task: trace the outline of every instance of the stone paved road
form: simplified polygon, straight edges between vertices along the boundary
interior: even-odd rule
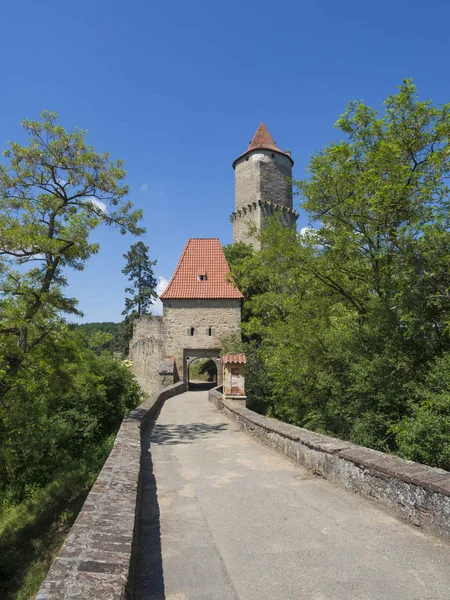
[[[151,451],[144,459],[144,478],[135,600],[353,600],[421,600],[450,599],[450,545],[392,517],[369,501],[344,491],[311,474],[248,437],[209,404],[206,392],[188,392],[166,401],[160,415],[148,435]]]

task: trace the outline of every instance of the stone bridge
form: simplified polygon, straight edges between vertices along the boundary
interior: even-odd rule
[[[230,400],[225,400],[218,390],[187,392],[181,382],[155,395],[124,419],[113,449],[37,596],[37,600],[232,600],[261,600],[279,598],[288,600],[415,599],[448,599],[450,595],[450,473],[424,466],[262,417]]]

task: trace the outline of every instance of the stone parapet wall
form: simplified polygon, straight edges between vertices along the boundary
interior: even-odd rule
[[[244,430],[266,445],[278,451],[317,474],[340,486],[374,500],[413,524],[436,534],[450,538],[450,473],[444,470],[427,466],[360,446],[265,417],[239,405],[232,400],[225,400],[220,391],[216,388],[209,391],[209,399],[216,407],[233,420]]]
[[[132,581],[132,563],[136,517],[138,509],[141,450],[141,435],[163,401],[185,391],[184,383],[178,383],[155,394],[125,417],[117,434],[114,446],[49,572],[35,600],[126,600]]]

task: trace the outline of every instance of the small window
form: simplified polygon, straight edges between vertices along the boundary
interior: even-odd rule
[[[212,336],[212,327],[209,327],[208,330],[208,335],[211,336]]]
[[[207,275],[205,274],[201,275],[198,275],[198,280],[201,281],[206,281],[207,279]]]
[[[272,158],[275,158],[275,154],[273,152],[271,155]]]
[[[190,331],[190,336],[194,336],[195,328],[193,327],[191,327],[189,331]]]

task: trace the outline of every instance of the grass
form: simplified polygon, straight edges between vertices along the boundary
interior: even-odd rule
[[[58,475],[51,484],[34,492],[31,498],[17,505],[7,505],[0,509],[0,599],[5,600],[28,600],[34,598],[53,560],[60,548],[112,446],[113,438],[110,438],[92,452],[89,459],[74,465],[67,471]]]

